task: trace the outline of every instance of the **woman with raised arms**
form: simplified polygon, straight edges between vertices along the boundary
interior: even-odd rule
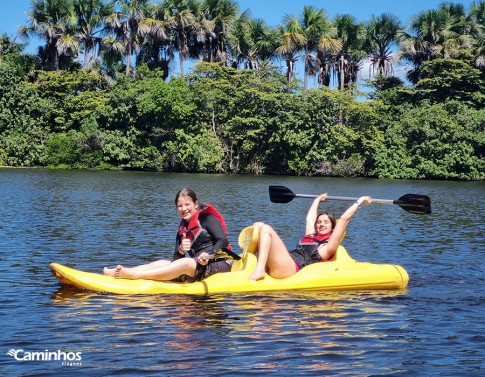
[[[294,274],[307,265],[328,260],[335,254],[347,227],[349,222],[362,204],[370,204],[373,200],[368,196],[362,196],[345,211],[337,222],[334,215],[328,212],[318,213],[319,204],[326,201],[328,195],[325,193],[315,198],[306,216],[306,234],[300,241],[296,249],[289,251],[275,230],[270,225],[260,222],[252,224],[259,228],[258,257],[257,266],[249,279],[254,280],[264,279],[266,273],[275,278],[285,278]]]

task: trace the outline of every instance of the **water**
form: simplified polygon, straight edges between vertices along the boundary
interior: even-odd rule
[[[398,181],[288,177],[264,177],[37,170],[23,169],[0,169],[0,286],[2,297],[0,312],[0,372],[2,376],[243,376],[247,375],[342,376],[480,376],[484,373],[485,322],[482,315],[484,302],[485,183]],[[178,188],[187,185],[198,191],[201,200],[213,203],[226,216],[231,241],[236,247],[238,231],[257,220],[269,222],[278,230],[289,246],[294,245],[304,229],[304,217],[311,201],[300,197],[287,204],[271,204],[267,186],[272,184],[286,185],[296,193],[347,196],[371,195],[376,198],[395,199],[406,193],[426,194],[432,198],[433,214],[425,216],[411,215],[396,205],[376,204],[362,207],[350,224],[344,244],[353,258],[363,261],[401,264],[410,274],[409,288],[403,292],[293,292],[254,294],[124,296],[79,292],[60,286],[47,267],[53,261],[90,271],[101,271],[103,266],[119,263],[134,265],[171,256],[178,219],[173,202]],[[58,358],[72,357],[72,362],[63,363],[56,360],[18,360],[7,354],[11,349],[23,358],[31,352],[57,352]],[[339,214],[351,203],[334,201],[324,206]]]

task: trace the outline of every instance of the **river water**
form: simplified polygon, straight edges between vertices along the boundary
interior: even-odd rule
[[[0,169],[0,289],[1,295],[0,372],[1,376],[244,376],[248,375],[293,376],[481,376],[485,373],[484,267],[485,233],[485,182],[390,181],[359,179],[209,175],[124,172],[59,171],[39,169]],[[237,251],[237,235],[242,228],[258,220],[272,223],[289,246],[295,245],[304,228],[304,217],[312,200],[297,198],[287,204],[274,204],[269,201],[268,185],[283,185],[298,193],[357,197],[363,195],[394,200],[407,192],[431,196],[433,211],[431,215],[412,215],[396,205],[376,204],[362,207],[351,222],[343,244],[355,260],[403,265],[411,276],[407,291],[321,292],[289,292],[250,294],[122,296],[80,292],[60,286],[49,270],[50,261],[66,264],[82,270],[100,272],[103,266],[119,263],[134,265],[171,256],[178,219],[173,202],[176,193],[181,186],[194,187],[201,201],[211,202],[223,213],[228,223],[230,238]],[[342,213],[350,202],[332,201],[322,205],[338,214]],[[35,357],[35,352],[52,355],[44,360]]]

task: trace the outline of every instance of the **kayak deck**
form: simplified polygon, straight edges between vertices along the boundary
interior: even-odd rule
[[[212,293],[249,292],[255,292],[291,290],[363,290],[406,289],[409,277],[405,269],[398,265],[369,263],[356,261],[350,257],[343,246],[339,247],[333,260],[321,263],[316,263],[305,267],[295,274],[285,279],[276,279],[268,275],[263,279],[258,281],[248,280],[256,266],[257,260],[255,254],[259,238],[258,229],[254,227],[247,227],[240,232],[238,243],[243,251],[240,260],[233,263],[231,272],[215,274],[201,281],[190,283],[184,283],[161,281],[120,279],[101,274],[81,271],[55,263],[50,264],[50,268],[55,277],[63,284],[91,291],[120,294],[191,294],[204,295]]]

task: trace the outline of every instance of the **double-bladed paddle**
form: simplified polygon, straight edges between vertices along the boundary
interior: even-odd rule
[[[397,204],[406,211],[415,214],[431,214],[431,202],[429,197],[425,195],[413,194],[405,194],[396,200],[382,199],[376,199],[372,198],[372,203],[391,204]],[[320,195],[296,194],[286,187],[282,186],[269,186],[269,193],[271,202],[278,203],[287,203],[291,201],[296,197],[315,198]],[[359,199],[354,197],[328,196],[327,200],[336,200],[355,201]]]

